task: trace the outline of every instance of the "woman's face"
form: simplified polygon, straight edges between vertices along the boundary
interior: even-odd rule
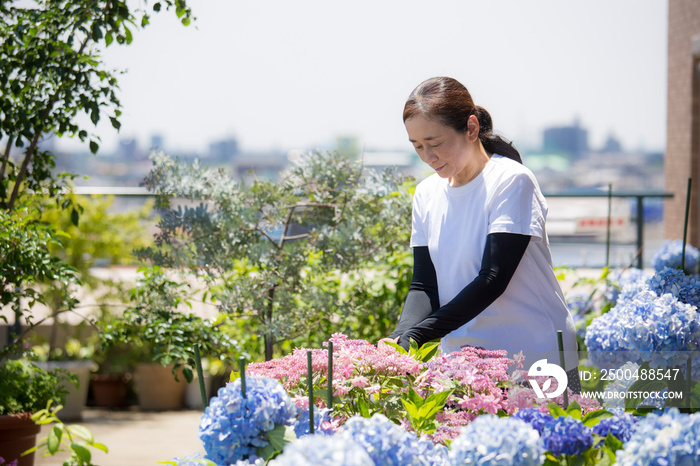
[[[449,179],[451,185],[459,185],[464,184],[474,177],[471,173],[474,169],[474,152],[478,143],[478,121],[475,134],[471,119],[476,117],[470,117],[467,133],[462,134],[452,128],[434,120],[424,118],[423,116],[417,115],[406,120],[405,124],[410,141],[423,162],[429,165],[440,177]]]

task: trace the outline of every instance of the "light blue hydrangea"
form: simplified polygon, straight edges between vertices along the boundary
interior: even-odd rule
[[[644,284],[648,278],[648,273],[642,269],[634,268],[630,268],[628,269],[614,269],[608,276],[608,283],[605,290],[605,299],[614,304],[618,301],[621,291],[625,286],[633,285],[638,282]]]
[[[347,438],[364,447],[376,466],[402,466],[407,465],[424,466],[443,465],[448,450],[442,445],[434,445],[429,439],[417,437],[415,433],[407,431],[400,426],[392,422],[382,414],[376,414],[369,418],[354,416],[349,419],[335,435]]]
[[[700,279],[696,276],[690,276],[678,269],[664,267],[650,278],[647,283],[650,289],[659,295],[670,294],[677,298],[681,302],[695,306],[700,308]]]
[[[199,453],[195,453],[181,458],[173,458],[173,462],[178,466],[217,466],[212,461],[205,458]]]
[[[639,292],[634,298],[619,301],[613,309],[592,321],[587,330],[585,341],[591,362],[599,368],[612,368],[619,367],[627,361],[640,362],[649,361],[652,367],[674,367],[683,365],[687,359],[688,352],[700,350],[700,317],[695,307],[681,302],[670,294],[660,296],[648,289]]]
[[[652,265],[655,270],[659,271],[666,267],[680,269],[681,264],[683,241],[679,239],[673,240],[666,240],[652,258]],[[700,260],[700,251],[691,245],[686,243],[685,256],[685,271],[690,274],[697,273],[698,267]]]
[[[637,423],[635,431],[625,445],[624,450],[617,452],[617,463],[621,466],[634,466],[663,465],[668,466],[695,465],[700,457],[700,413],[688,414],[680,413],[677,408],[672,408],[665,413],[661,414],[651,413]]]
[[[322,408],[314,407],[314,434],[332,435],[335,431],[325,423],[331,422],[332,409]],[[296,418],[293,426],[297,438],[310,434],[309,415],[308,408],[301,408]]]
[[[320,435],[307,435],[285,446],[283,453],[268,463],[272,466],[370,466],[374,463],[364,447],[354,441],[351,437],[335,435],[330,436]]]
[[[575,293],[570,293],[566,295],[566,302],[574,321],[577,336],[583,338],[585,334],[587,315],[594,310],[594,302],[590,294],[590,293],[577,292]]]
[[[564,455],[579,455],[593,446],[593,438],[591,429],[585,425],[580,420],[567,416],[562,416],[546,422],[541,435],[544,443],[545,450],[552,452],[555,456]]]
[[[240,379],[230,383],[219,389],[217,396],[212,398],[201,419],[199,430],[199,437],[203,443],[207,458],[219,465],[228,465],[242,459],[255,460],[257,448],[267,446],[266,433],[279,424],[292,425],[297,414],[298,410],[281,384],[275,379],[263,377],[246,377],[246,398],[242,398]]]
[[[529,466],[541,465],[544,460],[544,449],[542,440],[536,430],[529,424],[521,419],[510,417],[501,418],[490,415],[482,415],[466,426],[461,429],[459,436],[451,442],[447,465],[460,465],[467,464]]]

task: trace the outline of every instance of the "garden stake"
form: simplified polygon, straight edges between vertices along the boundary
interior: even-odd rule
[[[245,357],[241,356],[239,358],[240,377],[241,379],[241,393],[243,398],[246,398],[245,372]]]
[[[197,374],[199,379],[199,383],[200,393],[202,398],[203,408],[207,408],[207,398],[204,381],[199,344],[194,344],[194,352]]]
[[[684,223],[683,234],[683,238],[681,260],[681,270],[685,271],[685,255],[687,234],[689,217],[690,199],[692,180],[692,178],[688,178],[687,192],[686,197],[686,203]]]
[[[561,330],[558,330],[557,333],[558,345],[559,349],[560,363],[561,367],[566,371],[564,352],[563,341],[563,334]],[[565,388],[563,395],[564,409],[568,409],[568,394]]]
[[[312,359],[312,351],[307,349],[308,375],[308,383],[309,405],[309,433],[313,435],[314,433],[314,409],[313,382]]]
[[[329,340],[328,345],[328,396],[327,407],[332,410],[333,398],[333,390],[332,386],[333,372],[333,342]]]
[[[608,184],[608,210],[606,232],[606,258],[605,265],[606,263],[606,268],[609,267],[610,261],[609,259],[610,255],[611,224],[612,206],[612,184]]]
[[[689,353],[689,357],[687,362],[686,379],[687,388],[686,388],[688,395],[686,398],[686,407],[689,411],[690,407],[690,400],[691,396],[690,395],[692,388],[692,353]]]

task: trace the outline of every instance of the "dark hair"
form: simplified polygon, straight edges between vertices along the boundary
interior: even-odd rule
[[[492,154],[496,153],[522,163],[521,156],[513,144],[493,132],[493,124],[490,114],[482,107],[476,106],[467,88],[455,79],[447,77],[437,77],[426,80],[414,89],[406,102],[403,113],[403,122],[418,114],[425,118],[435,120],[463,134],[467,131],[469,116],[475,115],[479,123],[479,138],[486,151]]]

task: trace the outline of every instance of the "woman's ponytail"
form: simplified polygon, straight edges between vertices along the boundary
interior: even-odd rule
[[[484,148],[488,153],[501,155],[516,161],[522,164],[522,160],[520,154],[510,141],[508,141],[493,132],[493,124],[491,116],[483,107],[475,106],[474,114],[479,122],[479,138]]]

